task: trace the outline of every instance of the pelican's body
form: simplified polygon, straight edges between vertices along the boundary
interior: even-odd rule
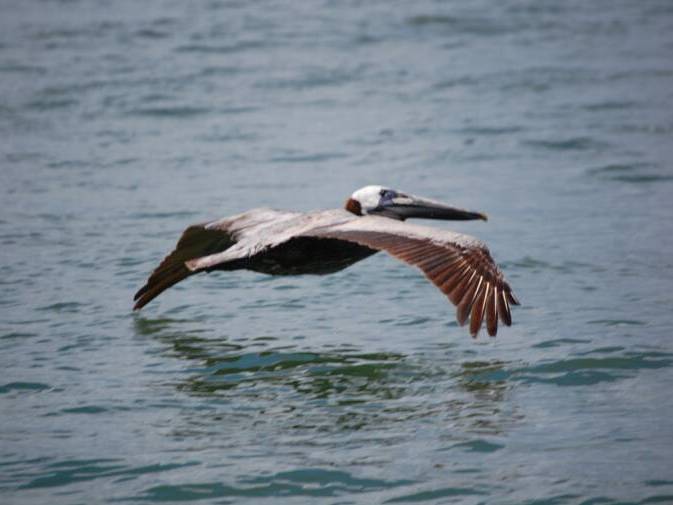
[[[483,214],[460,210],[377,186],[369,186],[353,193],[345,208],[304,213],[279,211],[265,208],[254,209],[238,215],[187,228],[173,252],[167,256],[136,295],[135,309],[141,308],[164,290],[192,274],[205,271],[246,269],[273,275],[327,274],[339,271],[382,250],[420,268],[458,307],[458,320],[462,325],[470,314],[472,336],[476,336],[485,317],[489,334],[496,335],[498,318],[507,325],[511,324],[509,305],[518,303],[483,243],[472,237],[444,230],[411,224],[403,220],[409,217],[422,217],[434,219],[487,219]]]
[[[338,209],[305,213],[279,211],[266,208],[257,208],[245,213],[208,224],[206,228],[216,228],[226,227],[236,243],[221,254],[193,261],[197,268],[209,268],[226,265],[235,269],[242,268],[272,275],[328,274],[339,271],[373,254],[378,251],[352,243],[335,244],[333,240],[313,240],[302,235],[320,227],[333,226],[349,222],[357,217],[344,210]]]

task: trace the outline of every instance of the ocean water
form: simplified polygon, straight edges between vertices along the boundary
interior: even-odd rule
[[[156,502],[326,504],[620,504],[673,503],[673,255],[673,6],[670,1],[333,1],[20,1],[2,0],[0,8],[0,498],[2,504],[152,503]],[[474,340],[455,323],[453,306],[418,272],[381,253],[335,275],[275,278],[246,271],[197,276],[170,290],[137,314],[131,312],[132,296],[187,225],[262,206],[298,210],[339,207],[356,188],[374,182],[488,213],[489,222],[428,223],[474,235],[486,241],[523,304],[513,311],[514,326]]]

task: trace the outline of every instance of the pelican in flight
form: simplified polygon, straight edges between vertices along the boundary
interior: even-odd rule
[[[190,276],[200,272],[246,269],[272,275],[327,274],[339,271],[380,251],[384,251],[405,262],[421,269],[429,280],[442,291],[457,308],[457,321],[462,327],[469,318],[471,336],[476,337],[485,319],[489,335],[496,336],[499,318],[507,327],[511,325],[510,305],[519,304],[484,243],[468,235],[407,223],[406,218],[450,220],[487,220],[486,215],[461,209],[380,186],[367,186],[354,192],[346,202],[345,208],[301,213],[260,208],[218,220],[190,226],[184,231],[175,248],[150,275],[145,285],[136,293],[134,310],[140,309],[166,289]]]

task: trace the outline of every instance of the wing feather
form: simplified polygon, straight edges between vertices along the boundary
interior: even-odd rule
[[[504,291],[500,292],[498,298],[497,297],[498,312],[501,322],[507,326],[511,326],[511,314],[509,304],[507,300],[507,296]]]
[[[485,319],[489,335],[496,336],[498,319],[505,325],[511,325],[510,305],[519,304],[502,273],[498,268],[485,245],[477,240],[467,236],[378,217],[366,216],[345,225],[323,227],[306,232],[301,235],[345,240],[378,250],[384,250],[395,257],[421,269],[429,280],[443,292],[457,308],[456,317],[459,324],[464,326],[469,316],[471,336],[476,336]]]
[[[469,282],[470,286],[467,292],[463,298],[458,305],[457,310],[457,320],[460,325],[463,326],[467,320],[469,316],[475,297],[483,279],[482,275],[478,275],[479,279],[474,282]]]
[[[195,273],[186,267],[185,262],[194,258],[208,255],[225,250],[234,243],[233,239],[224,227],[209,226],[207,223],[190,226],[184,231],[175,248],[170,254],[166,256],[156,269],[150,275],[145,285],[138,290],[134,297],[134,310],[139,310],[165,290]]]
[[[497,309],[497,305],[498,289],[495,285],[490,292],[489,297],[486,302],[486,313],[487,331],[490,336],[495,336],[497,333],[497,324],[498,320]]]
[[[490,285],[487,284],[482,286],[476,299],[470,317],[470,333],[473,338],[476,338],[482,324],[485,303]]]

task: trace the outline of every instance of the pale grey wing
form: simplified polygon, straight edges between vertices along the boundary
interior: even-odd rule
[[[510,304],[518,305],[518,301],[483,243],[469,236],[373,216],[367,216],[344,225],[318,228],[303,234],[309,236],[344,240],[389,253],[393,256],[421,269],[425,274],[457,307],[457,320],[461,326],[470,318],[470,333],[475,338],[485,318],[489,335],[496,336],[498,319],[507,326],[511,325]]]
[[[218,220],[189,226],[183,233],[175,248],[159,265],[152,273],[145,284],[134,296],[134,311],[141,308],[168,288],[197,272],[186,267],[186,262],[205,257],[212,257],[229,250],[255,230],[271,222],[282,220],[296,215],[296,213],[290,213],[263,208],[249,210],[244,213]]]

